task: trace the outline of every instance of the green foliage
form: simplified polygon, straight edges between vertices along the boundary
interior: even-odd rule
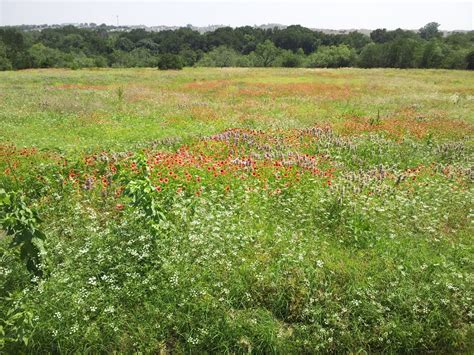
[[[3,42],[6,52],[7,63],[10,62],[13,68],[17,69],[21,69],[25,68],[30,67],[30,60],[28,56],[28,44],[22,32],[14,28],[8,27],[6,28],[0,28],[0,42]]]
[[[115,45],[116,49],[126,52],[128,52],[134,49],[134,45],[132,41],[129,39],[125,37],[122,37],[118,39]]]
[[[64,66],[63,53],[56,49],[47,47],[40,43],[39,43],[32,46],[29,50],[29,55],[31,59],[32,67],[37,68],[42,68],[57,67]]]
[[[12,68],[12,65],[10,61],[7,56],[6,52],[6,48],[4,44],[0,41],[0,71],[9,70],[13,69]]]
[[[443,35],[439,32],[438,28],[441,25],[435,22],[430,22],[420,29],[419,32],[421,38],[429,41],[436,38],[439,38]]]
[[[280,28],[265,29],[248,26],[235,28],[225,27],[201,34],[189,28],[152,32],[141,29],[129,29],[119,32],[112,27],[103,25],[85,29],[69,26],[42,29],[38,34],[27,27],[9,28],[0,28],[0,41],[5,48],[4,54],[0,47],[0,70],[17,69],[33,67],[62,67],[75,69],[91,67],[156,67],[161,57],[169,63],[177,62],[168,55],[179,56],[181,64],[170,65],[176,69],[183,66],[226,67],[234,66],[243,67],[301,67],[308,66],[321,67],[360,66],[364,67],[427,68],[448,68],[465,69],[466,61],[460,60],[461,53],[472,49],[474,31],[463,33],[452,33],[444,38],[438,29],[439,23],[429,23],[418,31],[377,29],[371,32],[370,36],[354,31],[348,33],[328,34],[297,25]],[[346,53],[329,53],[343,50],[345,45],[351,52],[349,61]]]
[[[266,40],[264,43],[258,44],[255,50],[255,55],[256,61],[255,66],[259,66],[268,67],[272,66],[276,61],[278,56],[280,53],[279,49],[269,40]]]
[[[350,32],[347,36],[343,38],[343,44],[349,45],[348,46],[348,47],[353,49],[358,53],[367,45],[372,42],[371,41],[370,37],[364,34],[357,32],[353,31],[355,32]]]
[[[285,51],[281,54],[280,59],[281,62],[279,64],[283,67],[301,67],[304,61],[305,61],[305,57],[303,52],[301,48],[297,53],[294,53],[290,51]]]
[[[464,49],[459,49],[461,50],[448,50],[445,56],[442,61],[442,66],[443,68],[452,69],[467,69],[467,58],[466,58],[468,51]]]
[[[474,70],[474,50],[472,50],[466,55],[467,69],[472,70]]]
[[[472,347],[472,229],[470,212],[473,208],[472,169],[472,102],[469,97],[474,77],[470,72],[435,70],[288,69],[276,68],[242,69],[194,68],[172,73],[142,68],[105,70],[38,70],[0,73],[3,87],[0,110],[0,186],[21,192],[1,194],[1,216],[14,223],[16,231],[40,229],[48,236],[44,241],[49,256],[40,262],[44,278],[30,274],[18,254],[21,246],[9,248],[11,237],[0,230],[0,352],[8,354],[39,353],[358,353],[467,353]],[[145,33],[129,33],[132,42]],[[252,53],[240,57],[252,61]]]
[[[386,62],[385,55],[386,57],[385,47],[379,44],[371,43],[365,47],[360,54],[358,61],[358,66],[365,68],[384,67]]]
[[[125,178],[126,183],[125,194],[126,196],[130,197],[133,206],[143,213],[146,222],[156,229],[160,222],[166,221],[166,218],[163,207],[157,199],[157,191],[150,178],[150,170],[147,164],[146,156],[141,155],[136,158],[135,163],[140,173],[140,177],[129,181]]]
[[[201,60],[196,64],[197,66],[208,67],[233,67],[237,66],[239,58],[238,53],[234,50],[226,46],[220,46],[215,48],[211,51],[205,54]]]
[[[120,105],[121,103],[122,105],[124,98],[124,91],[125,91],[123,87],[121,86],[119,86],[116,90],[117,99]]]
[[[406,68],[410,68],[417,67],[418,61],[419,63],[417,49],[420,48],[421,43],[417,40],[412,38],[399,38],[385,45],[385,49],[387,52],[386,63],[385,67]],[[434,53],[433,57],[437,55]]]
[[[33,314],[30,312],[20,309],[20,310],[12,308],[8,310],[6,314],[1,318],[2,325],[0,325],[0,350],[7,346],[11,346],[16,350],[23,347],[28,347],[30,338],[29,336],[33,327]],[[15,299],[10,298],[6,298],[5,301],[10,302]],[[6,328],[8,332],[4,332]]]
[[[202,51],[195,51],[191,49],[187,48],[181,50],[179,54],[181,57],[183,61],[183,66],[189,66],[189,67],[193,66],[200,60],[203,55]]]
[[[121,50],[117,50],[112,53],[111,58],[114,67],[152,67],[156,66],[159,60],[157,55],[153,55],[151,51],[145,48],[136,48],[129,52]]]
[[[438,40],[432,38],[424,47],[421,59],[420,66],[424,68],[436,68],[440,67],[442,63],[445,56],[442,45]]]
[[[89,68],[99,66],[104,66],[104,58],[95,58],[86,56],[83,52],[77,52],[75,53],[70,53],[66,54],[64,59],[66,64],[64,66],[72,69]]]
[[[12,236],[11,247],[20,247],[20,257],[25,263],[28,270],[38,276],[42,276],[41,266],[41,262],[46,253],[44,246],[45,235],[37,228],[40,221],[36,211],[29,208],[26,203],[25,198],[22,194],[12,192],[8,193],[4,190],[0,188],[0,226],[6,231],[7,235]]]
[[[157,65],[160,70],[178,70],[182,69],[184,65],[182,57],[180,55],[170,54],[161,54]]]
[[[301,49],[307,54],[312,53],[316,48],[317,39],[320,34],[299,25],[293,25],[283,29],[279,30],[277,29],[273,35],[272,38],[273,43],[280,48],[290,50],[296,52]]]
[[[383,43],[387,42],[391,40],[391,37],[385,28],[383,29],[377,29],[371,32],[370,35],[371,40],[375,43]]]
[[[338,46],[323,46],[319,47],[317,51],[308,57],[307,66],[310,67],[320,67],[324,68],[343,67],[347,67],[352,65],[355,59],[355,55],[354,51],[350,49],[347,45],[340,45]]]

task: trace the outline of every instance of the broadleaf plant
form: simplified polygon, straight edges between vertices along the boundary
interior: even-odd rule
[[[20,247],[20,257],[24,262],[28,270],[36,276],[42,276],[42,271],[40,266],[41,260],[46,254],[44,246],[45,234],[36,227],[40,222],[37,211],[28,207],[25,196],[18,192],[7,192],[3,189],[0,189],[0,226],[5,230],[6,234],[13,237],[11,242],[10,247]]]

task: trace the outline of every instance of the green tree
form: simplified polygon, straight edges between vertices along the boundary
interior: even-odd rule
[[[151,39],[145,38],[146,39],[142,39],[137,42],[137,47],[141,48],[145,48],[155,53],[157,53],[159,50],[159,45],[156,43]]]
[[[161,70],[178,70],[182,69],[184,65],[182,57],[178,55],[169,53],[164,53],[166,54],[161,55],[158,62],[158,68]]]
[[[256,57],[258,61],[257,65],[259,66],[268,67],[272,66],[278,56],[280,52],[278,48],[274,45],[272,41],[266,40],[265,42],[258,44],[254,52]]]
[[[115,45],[116,49],[122,50],[127,52],[132,50],[134,48],[134,44],[130,39],[125,37],[122,37],[118,39]]]
[[[96,65],[96,61],[94,58],[86,56],[83,52],[79,51],[78,52],[70,53],[63,54],[63,58],[64,60],[62,66],[64,66],[73,69],[88,68],[98,66]]]
[[[444,68],[451,69],[467,69],[467,60],[466,55],[467,57],[468,50],[462,49],[458,49],[458,50],[450,48],[444,56],[444,57],[440,66]]]
[[[391,40],[392,39],[390,34],[389,34],[385,28],[383,29],[377,29],[371,32],[370,35],[371,40],[375,43],[385,43]]]
[[[438,29],[439,27],[441,25],[435,22],[430,22],[423,27],[419,29],[419,34],[422,39],[429,40],[436,38],[440,38],[442,36],[441,31],[440,33]]]
[[[432,39],[425,45],[423,50],[422,55],[420,66],[424,68],[436,68],[440,67],[443,60],[445,56],[443,51],[443,47],[439,40],[435,39]]]
[[[65,36],[62,42],[62,47],[61,49],[65,51],[73,51],[80,50],[84,49],[85,44],[84,39],[80,34],[70,34],[66,36]]]
[[[386,55],[385,57],[386,49],[386,45],[382,44],[375,43],[371,43],[364,47],[359,56],[358,60],[358,64],[360,67],[367,68],[386,67]]]
[[[305,59],[304,53],[302,49],[301,49],[294,53],[291,51],[287,50],[282,52],[280,56],[279,64],[284,67],[301,67]]]
[[[155,55],[149,50],[145,48],[134,48],[129,54],[131,59],[132,65],[132,66],[137,67],[155,67],[158,65],[159,57]]]
[[[190,48],[185,48],[181,50],[179,54],[183,60],[184,67],[185,66],[193,66],[203,55],[201,50],[196,51]]]
[[[114,51],[111,57],[112,66],[117,67],[155,67],[158,63],[158,56],[154,55],[152,52],[145,48],[136,48],[129,52],[118,50],[119,51]]]
[[[223,27],[215,30],[206,34],[208,48],[215,48],[225,46],[229,47],[235,50],[240,50],[243,44],[243,40],[236,35],[233,28],[229,27]]]
[[[416,67],[419,60],[419,53],[422,48],[422,43],[418,40],[411,38],[398,37],[396,40],[384,44],[386,52],[385,56],[385,66],[389,67],[402,68],[412,68]]]
[[[28,52],[31,58],[32,67],[36,68],[40,68],[59,67],[64,65],[63,54],[61,51],[56,49],[47,47],[41,43],[37,43],[30,48]]]
[[[6,51],[6,57],[11,64],[14,69],[28,68],[30,65],[28,54],[28,46],[24,34],[18,30],[13,28],[0,28],[0,41],[2,41],[5,47]]]
[[[293,25],[283,29],[277,29],[272,37],[273,41],[277,47],[284,49],[290,50],[294,52],[301,48],[307,54],[312,52],[315,50],[316,34],[315,32],[307,28],[303,27],[299,25]]]
[[[338,46],[322,46],[314,53],[309,56],[307,66],[310,67],[326,67],[328,68],[345,67],[351,66],[355,61],[356,57],[354,50],[350,48],[346,45],[340,45]]]
[[[219,46],[208,53],[204,55],[204,56],[201,60],[198,65],[200,66],[219,67],[229,67],[236,66],[239,54],[234,50],[226,46]]]
[[[359,53],[365,46],[371,42],[371,41],[370,37],[364,34],[359,32],[353,31],[346,35],[343,40],[342,43],[347,45],[352,48],[353,48]]]
[[[472,50],[466,55],[467,69],[472,70],[474,70],[474,50]]]
[[[6,48],[4,44],[0,40],[0,71],[9,70],[13,69],[10,61],[7,56],[6,52]]]

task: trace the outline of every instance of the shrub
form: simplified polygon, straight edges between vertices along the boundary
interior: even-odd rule
[[[6,54],[6,49],[3,43],[0,40],[0,71],[6,70],[10,70],[12,69],[12,65]]]
[[[158,61],[157,57],[153,55],[151,51],[145,48],[137,48],[129,52],[119,50],[114,51],[112,55],[111,61],[113,67],[152,67],[156,66]]]
[[[167,53],[162,55],[161,55],[159,60],[158,63],[158,68],[161,70],[181,70],[184,66],[182,57],[178,55],[174,54]]]
[[[0,71],[11,70],[12,68],[11,62],[6,57],[0,56]]]
[[[302,50],[294,54],[292,51],[286,51],[282,54],[280,58],[280,62],[281,66],[286,67],[300,67],[302,64],[304,60],[304,53],[302,53]]]
[[[380,44],[372,43],[364,47],[364,48],[360,54],[358,60],[358,66],[365,68],[385,67],[385,44]]]
[[[474,70],[474,50],[471,50],[466,56],[467,65],[467,69],[472,70]]]
[[[346,45],[340,45],[338,46],[323,46],[319,47],[317,51],[308,57],[307,67],[324,67],[328,68],[345,67],[350,66],[355,60],[355,52]]]
[[[226,46],[220,46],[215,48],[210,52],[205,54],[201,60],[197,64],[198,66],[209,67],[233,67],[237,66],[237,63],[239,59],[239,54],[234,50]]]
[[[274,65],[277,59],[281,52],[281,50],[274,45],[272,41],[266,40],[265,42],[258,44],[254,52],[256,61],[255,62],[256,66],[270,67]]]
[[[87,57],[83,52],[78,52],[74,53],[70,53],[64,56],[64,66],[73,69],[88,68],[96,66],[94,58]]]
[[[29,50],[29,54],[31,58],[32,67],[36,68],[40,68],[59,67],[64,65],[63,53],[59,50],[52,48],[47,47],[41,43],[34,44]]]
[[[465,50],[450,50],[446,56],[444,58],[441,65],[443,68],[452,69],[467,69],[467,51]]]

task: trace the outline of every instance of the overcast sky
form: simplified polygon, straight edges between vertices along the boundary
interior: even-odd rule
[[[198,1],[194,0],[163,1],[159,0],[117,1],[108,0],[90,1],[65,0],[61,1],[23,0],[0,0],[0,25],[82,23],[87,22],[117,24],[117,15],[120,25],[158,25],[183,26],[190,24],[197,26],[205,26],[215,24],[235,26],[275,23],[288,25],[297,24],[313,28],[346,29],[358,28],[371,29],[384,27],[390,29],[401,28],[416,29],[431,21],[440,22],[442,30],[473,30],[474,0],[431,1],[427,0],[393,0],[363,1],[295,0],[256,0],[252,1],[238,0],[221,1],[215,0]]]

